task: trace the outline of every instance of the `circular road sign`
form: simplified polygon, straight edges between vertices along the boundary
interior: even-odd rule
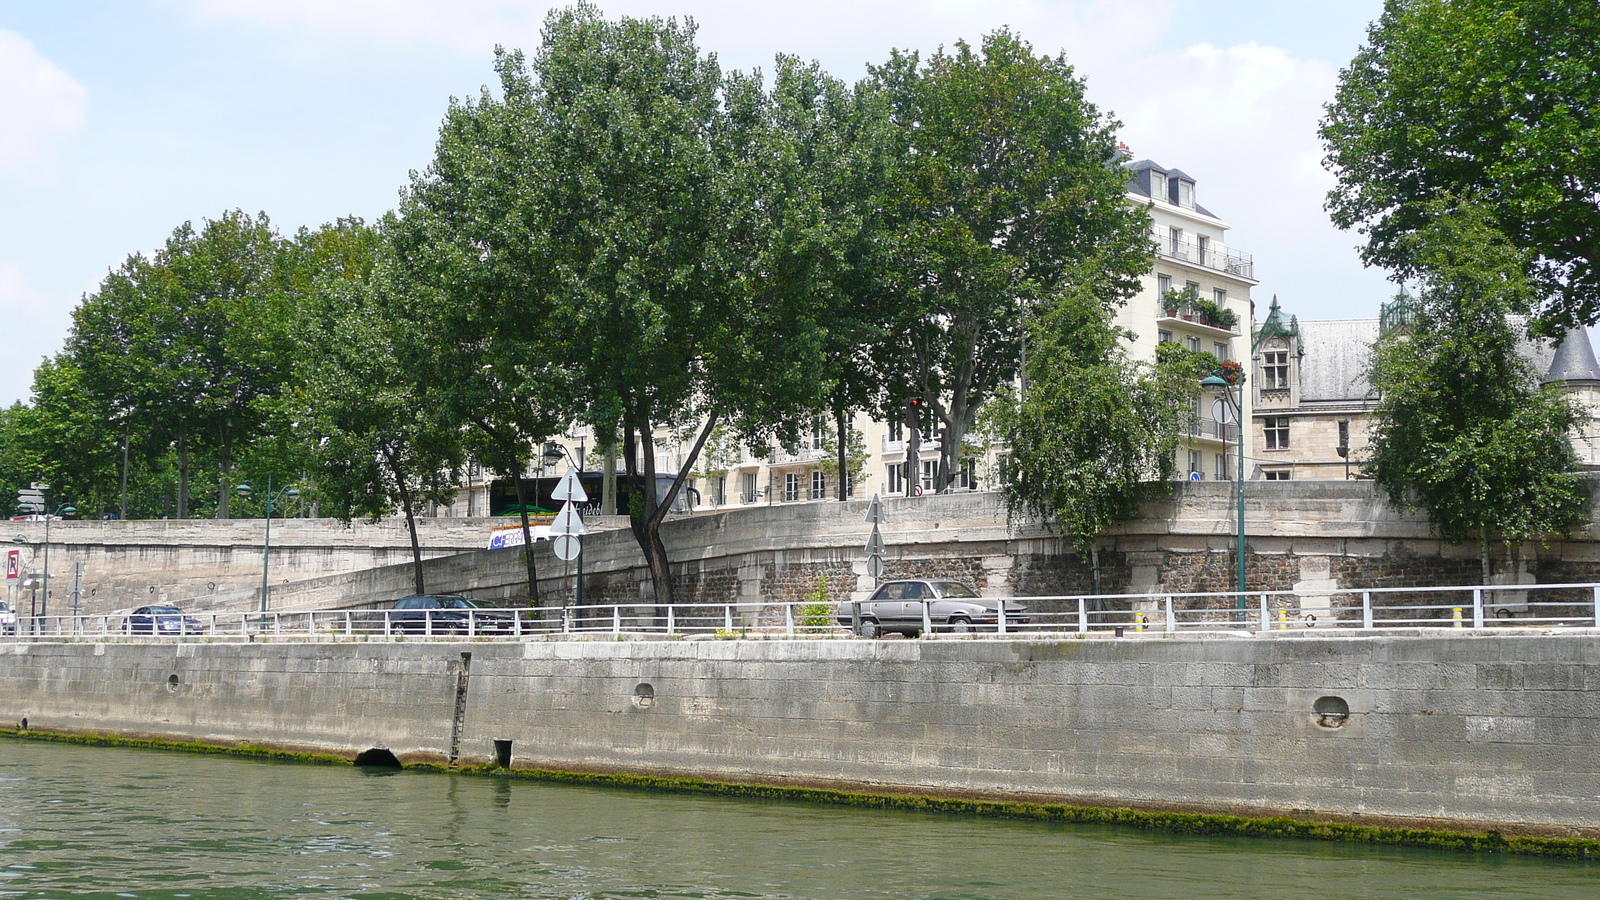
[[[562,560],[570,561],[578,557],[582,542],[578,536],[569,534],[561,534],[553,538],[552,542],[555,555]]]

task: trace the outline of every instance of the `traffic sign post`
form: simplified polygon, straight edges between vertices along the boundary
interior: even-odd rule
[[[576,468],[570,468],[552,492],[552,499],[563,501],[563,505],[551,525],[552,545],[556,556],[565,561],[577,560],[577,577],[575,591],[577,605],[582,606],[584,597],[583,580],[582,535],[586,534],[587,530],[578,511],[577,504],[586,502],[588,498],[583,488]]]
[[[878,495],[874,494],[870,501],[865,518],[871,525],[871,532],[864,548],[867,555],[866,564],[867,574],[876,581],[883,573],[883,557],[886,547],[879,528],[879,524],[883,517],[883,505]],[[860,634],[860,613],[859,604],[853,603],[851,608],[852,632]]]

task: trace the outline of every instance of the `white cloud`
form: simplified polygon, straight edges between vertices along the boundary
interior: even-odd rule
[[[82,128],[87,90],[67,73],[39,53],[29,41],[14,32],[0,30],[0,176],[21,174],[41,157],[54,142]]]

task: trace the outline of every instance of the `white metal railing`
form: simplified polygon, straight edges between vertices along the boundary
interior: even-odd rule
[[[1153,227],[1157,251],[1163,256],[1253,280],[1253,258],[1251,254],[1230,249],[1218,242],[1208,240],[1203,243],[1187,236],[1173,240],[1170,232],[1157,225]]]
[[[744,638],[803,638],[848,637],[868,620],[880,631],[981,634],[1049,638],[1102,634],[1124,636],[1202,632],[1264,635],[1412,627],[1492,630],[1533,626],[1600,628],[1600,583],[1415,587],[1289,591],[1084,595],[985,598],[991,614],[957,619],[941,606],[951,601],[909,601],[894,616],[852,615],[852,605],[796,602],[693,603],[664,606],[636,603],[479,610],[321,610],[133,615],[126,613],[77,616],[21,617],[0,640],[330,640],[473,639],[514,640],[591,635]]]
[[[1237,443],[1239,439],[1239,432],[1237,423],[1224,423],[1207,416],[1197,416],[1191,422],[1189,428],[1189,435],[1195,437],[1203,437],[1222,441],[1226,443]]]

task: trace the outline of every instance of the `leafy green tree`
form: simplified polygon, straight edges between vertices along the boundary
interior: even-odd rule
[[[978,49],[963,42],[920,65],[916,56],[898,53],[871,74],[891,101],[899,155],[883,196],[894,218],[899,300],[890,306],[889,339],[878,346],[883,369],[892,372],[898,398],[921,397],[945,431],[938,487],[945,490],[956,470],[959,450],[982,405],[1017,373],[1024,332],[1034,309],[1056,294],[1089,292],[1105,305],[1129,296],[1152,261],[1146,212],[1124,201],[1125,178],[1111,120],[1085,98],[1085,86],[1063,56],[1040,56],[1010,30],[987,34]]]
[[[461,458],[461,434],[402,368],[394,348],[394,335],[405,326],[389,317],[381,306],[372,300],[370,287],[357,280],[335,277],[323,280],[303,318],[301,378],[293,394],[304,434],[314,442],[318,494],[324,498],[333,516],[347,522],[359,517],[374,521],[401,510],[411,539],[415,592],[427,592],[415,518],[428,503],[447,503],[453,494]]]
[[[1511,315],[1525,308],[1537,288],[1525,277],[1528,255],[1497,232],[1492,214],[1475,206],[1438,201],[1426,210],[1428,224],[1404,243],[1426,278],[1411,328],[1388,334],[1374,350],[1374,379],[1381,398],[1372,426],[1366,471],[1397,504],[1421,506],[1443,539],[1460,544],[1476,536],[1480,544],[1486,581],[1490,574],[1490,544],[1498,539],[1510,550],[1523,541],[1561,534],[1581,521],[1588,510],[1588,490],[1567,435],[1585,418],[1579,408],[1555,388],[1540,389],[1535,371],[1517,352],[1518,332]]]
[[[1188,358],[1163,361],[1154,366],[1129,361],[1124,350],[1125,334],[1113,325],[1113,314],[1093,291],[1083,290],[1055,297],[1029,329],[1029,350],[1024,373],[1025,392],[1020,397],[1006,388],[984,413],[984,430],[1010,448],[999,490],[1011,513],[1035,516],[1067,537],[1085,560],[1092,556],[1095,540],[1115,522],[1135,516],[1142,501],[1170,491],[1176,467],[1176,445],[1192,416],[1190,402],[1196,390],[1196,370]]]
[[[1339,90],[1321,127],[1329,167],[1339,178],[1327,201],[1334,223],[1366,234],[1365,261],[1409,277],[1423,275],[1426,268],[1408,237],[1424,230],[1436,213],[1431,200],[1446,194],[1491,210],[1495,228],[1522,252],[1523,273],[1535,290],[1524,299],[1538,307],[1546,326],[1592,323],[1600,316],[1600,114],[1600,7],[1561,0],[1389,0],[1361,50],[1341,75]]]

